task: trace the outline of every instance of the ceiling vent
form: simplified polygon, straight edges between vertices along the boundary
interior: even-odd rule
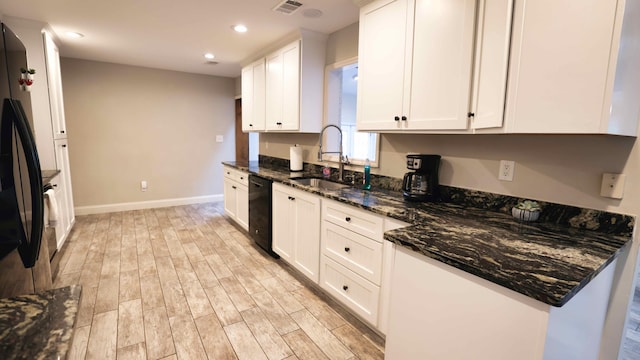
[[[289,15],[297,11],[303,4],[294,0],[284,0],[276,5],[272,10],[278,12]]]

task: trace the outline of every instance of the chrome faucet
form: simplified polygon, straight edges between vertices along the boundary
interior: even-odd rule
[[[318,161],[323,161],[322,154],[339,154],[339,181],[343,181],[344,164],[347,163],[348,165],[348,157],[345,163],[344,159],[346,156],[343,157],[342,138],[342,132],[339,126],[332,124],[324,126],[320,133],[319,138],[319,142]],[[340,134],[339,145],[339,152],[332,151],[334,152],[323,152],[323,133],[330,127],[334,127],[338,130]]]

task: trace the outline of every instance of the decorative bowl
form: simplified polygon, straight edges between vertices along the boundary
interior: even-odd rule
[[[512,210],[512,216],[518,220],[521,221],[530,222],[535,221],[539,218],[540,212],[541,211],[532,211],[521,209],[520,209],[513,207]]]

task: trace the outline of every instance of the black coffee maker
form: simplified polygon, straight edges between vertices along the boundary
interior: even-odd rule
[[[441,156],[439,155],[407,154],[407,168],[414,171],[405,174],[403,180],[403,193],[405,200],[414,201],[436,201],[439,199],[438,188],[438,173]]]

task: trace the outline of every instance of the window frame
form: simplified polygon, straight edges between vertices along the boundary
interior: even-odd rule
[[[358,57],[356,56],[329,64],[325,66],[324,81],[324,93],[323,116],[323,126],[331,124],[336,125],[342,128],[340,121],[330,121],[330,91],[332,81],[331,76],[332,72],[349,65],[358,64]],[[380,133],[367,131],[365,133],[372,133],[376,134],[375,144],[373,145],[376,157],[375,161],[370,161],[370,167],[379,167],[380,155]],[[334,154],[323,155],[323,161],[338,162],[338,156]],[[349,164],[363,166],[366,159],[353,159],[349,158]],[[323,149],[327,149],[327,141],[328,137],[324,136],[322,145]],[[356,119],[357,117],[357,110],[356,108]],[[356,121],[356,130],[357,128],[357,119]]]

